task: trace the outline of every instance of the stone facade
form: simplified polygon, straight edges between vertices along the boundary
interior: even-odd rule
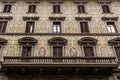
[[[95,47],[95,57],[116,57],[116,55],[113,50],[113,49],[108,43],[108,41],[115,38],[120,37],[120,1],[118,0],[112,0],[110,4],[110,9],[112,13],[108,14],[103,14],[101,6],[101,4],[99,4],[97,0],[90,0],[85,4],[85,8],[87,13],[83,14],[81,14],[77,13],[77,4],[74,3],[74,0],[64,0],[62,4],[61,5],[61,10],[62,14],[53,14],[52,5],[51,0],[40,0],[39,3],[34,3],[37,5],[36,10],[37,13],[28,13],[27,14],[29,2],[27,4],[25,0],[16,0],[16,2],[14,3],[9,3],[13,5],[12,6],[11,13],[3,13],[4,4],[2,0],[0,0],[0,17],[7,17],[12,16],[13,18],[14,19],[10,20],[8,24],[6,29],[6,33],[2,33],[0,34],[0,38],[2,38],[8,40],[8,41],[4,46],[0,55],[1,61],[4,61],[3,57],[6,56],[21,56],[21,50],[18,40],[24,37],[30,37],[34,38],[38,40],[38,43],[32,48],[34,48],[32,52],[31,56],[52,56],[51,47],[48,43],[48,40],[55,37],[61,37],[67,39],[68,41],[64,48],[64,52],[63,56],[68,57],[81,57],[85,56],[82,50],[82,47],[78,44],[78,40],[83,38],[86,37],[90,37],[94,38],[98,40],[97,44]],[[52,21],[48,19],[50,18],[48,17],[65,17],[65,19],[66,20],[62,21],[62,33],[60,34],[53,34],[52,29]],[[119,20],[115,21],[118,32],[119,33],[108,33],[105,21],[102,20],[102,17],[118,17],[118,19]],[[79,21],[76,20],[75,17],[92,17],[90,21],[89,20],[89,25],[90,33],[85,34],[81,34],[80,31],[80,26]],[[27,34],[25,33],[26,21],[23,20],[23,17],[38,17],[40,18],[36,21],[35,22],[34,33]],[[103,77],[98,79],[98,78],[91,77],[83,78],[78,76],[76,77],[69,77],[69,80],[119,80],[118,75],[119,77],[120,73],[114,73],[110,76],[107,76],[103,78]],[[3,74],[0,75],[0,80],[28,80],[24,78],[18,79],[9,79],[9,77]],[[47,80],[47,78],[38,76],[37,78],[29,79],[32,80]],[[76,52],[74,53],[70,52],[72,51]]]

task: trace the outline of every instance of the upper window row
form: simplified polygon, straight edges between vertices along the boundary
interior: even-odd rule
[[[101,5],[103,12],[104,13],[111,13],[110,8],[111,7],[107,4],[103,4],[105,5]],[[86,13],[86,10],[85,5],[84,5],[80,4],[82,5],[77,5],[78,14],[79,13]],[[55,5],[53,5],[53,13],[61,13],[61,5],[57,4]],[[28,9],[28,13],[36,13],[36,5],[32,4],[30,4]],[[7,13],[11,12],[12,5],[11,4],[8,4],[4,5],[4,7],[3,12],[7,12]]]

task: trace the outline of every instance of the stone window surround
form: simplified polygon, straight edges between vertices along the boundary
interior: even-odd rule
[[[116,61],[118,62],[117,53],[116,55],[115,47],[119,47],[120,45],[120,37],[115,37],[117,38],[110,39],[108,42],[109,46],[110,45],[115,57],[116,57]]]
[[[39,1],[34,1],[34,0],[33,1],[27,1],[26,3],[27,3],[28,7],[27,7],[27,12],[26,13],[30,13],[28,11],[29,10],[29,5],[36,5],[36,11],[34,13],[37,13],[38,10],[38,7],[37,6],[40,2]],[[33,13],[32,13],[33,14]]]
[[[0,21],[7,21],[7,24],[5,34],[7,32],[7,28],[8,28],[10,21],[14,18],[11,16],[0,16]]]
[[[62,46],[62,54],[63,52],[62,56],[65,56],[65,45],[66,45],[68,40],[64,38],[60,37],[55,37],[50,39],[49,38],[48,42],[50,46],[50,56],[53,57],[53,46]]]
[[[53,32],[53,22],[61,22],[61,30],[62,28],[61,33],[64,33],[64,23],[65,17],[49,17],[50,23],[51,23],[50,26],[51,24],[50,28],[51,26],[50,32],[54,33]],[[57,34],[57,33],[56,32],[56,34]]]
[[[77,6],[76,9],[77,7],[77,13],[83,14],[82,13],[78,12],[78,7],[80,5],[84,6],[85,10],[85,13],[84,14],[87,13],[86,7],[88,2],[87,0],[83,0],[79,1],[74,1],[73,4],[74,2]]]
[[[88,22],[89,33],[93,32],[91,30],[90,22],[92,18],[93,17],[75,17],[75,21],[76,19],[78,24],[78,30],[80,31],[77,31],[81,33],[80,22]]]
[[[55,14],[62,14],[62,9],[61,5],[65,2],[61,1],[50,1],[50,2],[52,5],[51,11],[53,11],[50,13]],[[53,10],[53,5],[60,5],[60,13],[54,13]]]
[[[30,37],[24,37],[18,40],[19,46],[19,56],[21,56],[22,52],[22,48],[23,46],[27,46],[32,47],[31,52],[31,56],[35,55],[34,54],[35,46],[37,44],[38,40],[34,38]]]
[[[102,13],[105,14],[113,14],[111,7],[111,5],[112,1],[110,0],[103,0],[105,1],[100,0],[102,1],[98,0],[98,2],[101,7]],[[109,7],[110,13],[104,13],[102,7],[102,5],[108,5]]]
[[[34,16],[23,16],[24,24],[25,28],[24,29],[24,33],[25,31],[27,22],[30,22],[28,21],[33,22],[34,22],[34,32],[33,30],[34,34],[35,33],[37,28],[36,27],[38,26],[35,26],[36,25],[38,20],[39,20],[39,17],[37,16],[32,17]]]
[[[104,21],[106,28],[107,33],[108,31],[107,26],[107,22],[114,22],[116,26],[117,32],[118,34],[120,31],[120,30],[118,26],[119,25],[118,22],[118,17],[102,17],[100,18]]]
[[[81,49],[82,56],[85,56],[84,49],[84,47],[93,47],[94,55],[94,56],[98,56],[97,55],[96,47],[98,40],[91,37],[85,37],[83,38],[82,38],[78,40],[78,44],[80,45],[80,49]]]

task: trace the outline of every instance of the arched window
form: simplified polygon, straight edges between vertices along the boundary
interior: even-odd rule
[[[53,38],[49,40],[48,41],[48,42],[51,46],[51,50],[53,58],[54,57],[61,57],[65,55],[63,55],[64,53],[64,46],[66,45],[67,41],[66,39],[60,37],[57,37]]]
[[[18,40],[19,45],[20,43],[21,49],[21,56],[24,57],[28,57],[32,55],[30,54],[32,54],[34,49],[33,49],[35,44],[38,42],[35,38],[27,37],[25,37]]]
[[[78,39],[78,43],[82,46],[83,53],[85,56],[86,57],[94,57],[95,55],[95,47],[97,43],[98,40],[95,39],[90,37],[87,37],[83,38],[79,40]]]
[[[108,41],[109,45],[111,45],[116,56],[118,61],[120,61],[120,37],[118,37],[113,39],[112,39]]]

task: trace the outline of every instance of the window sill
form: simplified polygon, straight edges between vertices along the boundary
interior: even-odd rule
[[[112,12],[104,12],[101,14],[115,14]]]
[[[11,12],[0,12],[3,13],[13,13]]]
[[[52,14],[64,14],[61,12],[52,12]]]
[[[33,13],[31,14],[36,13],[38,12],[36,12],[25,12],[28,13]]]
[[[76,14],[89,14],[86,12],[79,12]]]

